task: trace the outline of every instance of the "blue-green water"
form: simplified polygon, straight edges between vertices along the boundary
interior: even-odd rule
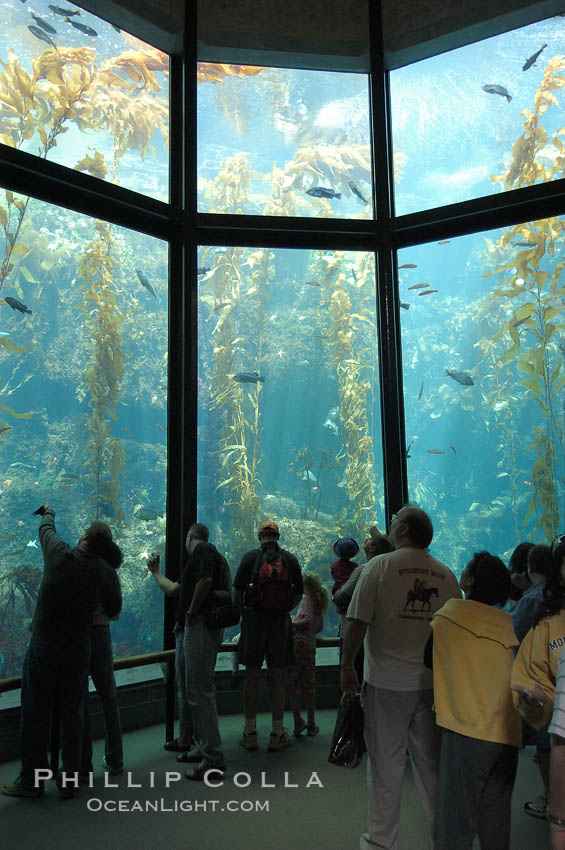
[[[5,676],[19,673],[41,568],[34,509],[44,500],[56,507],[58,530],[72,542],[97,511],[113,525],[126,559],[121,570],[125,613],[112,628],[117,655],[161,647],[163,598],[145,571],[145,553],[164,550],[166,532],[167,246],[160,241],[40,202],[1,192],[3,253],[1,294],[25,304],[32,314],[0,304],[0,640]],[[385,526],[373,254],[340,251],[337,244],[332,252],[200,246],[198,261],[198,517],[235,570],[243,551],[255,545],[257,524],[266,517],[279,521],[282,545],[296,553],[304,568],[319,570],[328,584],[333,541],[344,534],[363,540],[372,524]],[[402,341],[410,498],[430,513],[436,529],[432,552],[458,572],[474,550],[485,548],[505,557],[522,538],[542,542],[563,527],[563,337],[565,284],[561,281],[562,219],[551,220],[485,233],[405,249],[398,254]],[[200,65],[198,90],[199,211],[371,219],[372,206],[367,77],[361,75]],[[50,47],[27,29],[33,22],[25,5],[5,4],[0,51],[4,69],[0,140],[73,167],[79,162],[97,176],[161,199],[167,199],[168,64],[162,56],[85,13],[79,20],[97,31],[96,38],[75,30],[38,2],[32,11],[57,29],[57,47],[91,52],[43,55],[42,75],[33,76],[33,62]],[[518,161],[515,148],[548,64],[555,56],[565,23],[559,18],[397,71],[391,77],[396,176],[396,211],[402,213],[498,192],[503,184],[489,178],[508,174],[514,158],[517,178],[533,180],[526,167],[537,163],[537,180],[560,177],[561,94],[538,118],[536,150]],[[77,96],[71,110],[58,114],[63,89]],[[544,42],[548,45],[534,66],[523,73],[522,65]],[[482,85],[505,86],[513,100],[483,91]],[[445,371],[467,374],[473,384],[460,384]],[[325,634],[335,635],[338,620],[331,612]],[[142,508],[153,508],[147,520],[135,515]]]

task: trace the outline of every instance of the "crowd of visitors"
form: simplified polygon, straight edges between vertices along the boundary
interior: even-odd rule
[[[302,571],[295,555],[279,546],[280,532],[277,523],[265,520],[258,529],[259,547],[244,554],[232,582],[227,560],[209,540],[209,528],[196,522],[186,536],[187,559],[177,581],[161,573],[158,556],[151,555],[146,564],[158,588],[177,601],[175,627],[179,735],[164,744],[187,768],[186,779],[203,781],[210,772],[224,773],[226,767],[217,713],[214,672],[224,628],[219,603],[240,611],[241,625],[236,662],[246,667],[243,697],[244,726],[239,745],[252,752],[260,747],[256,721],[262,664],[266,665],[273,721],[266,749],[276,753],[293,745],[298,735],[316,736],[316,642],[332,599],[340,616],[340,689],[349,695],[361,692],[368,766],[368,829],[360,838],[361,849],[397,850],[401,791],[408,756],[428,828],[430,845],[437,850],[469,850],[477,836],[482,850],[509,850],[511,802],[520,746],[534,743],[543,791],[523,805],[526,814],[549,819],[553,850],[565,850],[565,653],[565,536],[558,537],[551,546],[520,543],[507,566],[489,551],[474,552],[458,580],[450,568],[429,554],[434,532],[430,518],[421,508],[407,504],[392,516],[388,537],[373,526],[363,545],[366,563],[354,562],[361,548],[351,536],[335,542],[331,594],[318,572]],[[49,776],[48,750],[53,711],[57,710],[61,725],[61,769],[55,779],[62,798],[71,798],[82,779],[93,771],[87,707],[89,673],[100,696],[105,722],[105,771],[119,775],[124,766],[109,622],[119,617],[122,602],[117,570],[123,558],[107,525],[94,521],[73,548],[56,534],[53,509],[46,504],[39,509],[44,570],[22,675],[21,772],[1,790],[7,796],[40,797]],[[293,734],[282,725],[287,695],[294,718]]]

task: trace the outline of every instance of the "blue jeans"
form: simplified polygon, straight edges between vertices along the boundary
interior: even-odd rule
[[[91,651],[90,674],[100,700],[104,717],[105,741],[105,755],[106,763],[113,769],[120,769],[123,764],[123,754],[121,726],[116,685],[113,668],[112,636],[109,625],[93,625],[91,629]],[[84,729],[81,772],[88,772],[92,770],[92,743],[87,706],[85,707]],[[86,690],[85,701],[87,702],[88,690]]]
[[[183,738],[190,743],[193,739],[193,725],[191,712],[186,690],[186,677],[184,647],[184,630],[175,630],[175,643],[176,647],[175,658],[175,671],[177,692],[179,719],[179,737]]]
[[[214,673],[217,653],[223,634],[223,629],[210,629],[206,626],[204,614],[199,614],[190,622],[186,620],[184,634],[184,648],[187,698],[193,721],[193,736],[203,762],[214,767],[224,766],[225,762],[221,746],[215,694]]]
[[[79,771],[82,739],[82,709],[84,689],[88,680],[90,657],[90,645],[88,641],[71,645],[43,639],[33,634],[24,661],[22,676],[21,705],[21,739],[22,777],[26,782],[33,783],[35,770],[49,767],[47,756],[53,708],[57,706],[61,722],[61,758],[63,770],[68,773]]]

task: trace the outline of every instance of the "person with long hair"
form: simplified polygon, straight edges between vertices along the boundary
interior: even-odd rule
[[[327,588],[323,585],[319,574],[306,570],[303,574],[304,594],[296,615],[292,618],[294,632],[295,664],[290,668],[288,686],[294,718],[294,732],[295,736],[306,730],[308,736],[318,735],[319,729],[315,722],[315,682],[316,636],[323,628],[323,621],[328,608],[330,598]],[[302,719],[300,701],[301,692],[305,699],[307,714],[307,722]]]

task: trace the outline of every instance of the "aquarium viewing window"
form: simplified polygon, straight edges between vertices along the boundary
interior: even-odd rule
[[[558,16],[457,49],[391,72],[392,129],[395,161],[403,164],[395,190],[395,208],[397,216],[562,178],[565,166],[565,118],[561,90],[565,82],[563,48],[565,18]]]
[[[38,540],[39,518],[31,513],[46,501],[56,510],[56,528],[72,546],[94,518],[110,523],[125,559],[119,574],[125,603],[119,621],[111,625],[115,657],[141,653],[159,646],[162,633],[162,600],[149,578],[145,564],[149,551],[164,552],[166,530],[167,326],[168,259],[166,245],[159,240],[7,191],[0,191],[0,226],[7,246],[0,270],[1,297],[0,364],[2,375],[0,394],[0,550],[0,675],[19,676],[44,563]],[[16,242],[5,239],[9,232],[18,233]]]
[[[329,218],[367,219],[373,217],[372,175],[369,120],[368,75],[298,70],[201,62],[198,66],[198,207],[200,212]]]
[[[565,501],[563,330],[565,326],[565,282],[559,249],[565,230],[565,219],[557,217],[402,250],[399,254],[399,296],[409,309],[403,312],[402,329],[407,450],[410,499],[429,508],[435,520],[434,553],[459,572],[472,551],[480,549],[495,551],[507,559],[526,529],[529,539],[551,540],[560,526],[560,511]]]
[[[245,551],[257,546],[257,528],[263,516],[276,517],[281,529],[281,545],[297,555],[303,569],[317,571],[329,582],[332,544],[339,536],[362,534],[376,521],[385,525],[383,491],[376,334],[374,256],[367,253],[201,247],[199,253],[199,295],[198,504],[202,521],[209,522],[213,541],[226,554],[234,571]],[[327,616],[325,634],[335,636],[338,623],[334,609]]]
[[[2,106],[0,140],[3,144],[88,173],[97,178],[118,184],[159,200],[168,201],[169,56],[71,3],[58,6],[39,0],[31,8],[16,0],[4,0],[0,13],[0,58],[4,66],[0,78],[0,102]]]
[[[505,554],[524,537],[543,543],[563,528],[563,325],[563,128],[561,47],[565,19],[557,17],[386,72],[378,5],[367,3],[369,48],[331,59],[332,32],[313,44],[309,63],[291,62],[292,42],[253,50],[253,23],[246,24],[246,48],[235,39],[223,57],[217,40],[208,55],[193,4],[186,4],[185,54],[168,56],[78,7],[8,0],[0,12],[0,142],[4,156],[0,211],[0,366],[0,555],[0,676],[18,675],[42,569],[33,510],[44,499],[55,505],[59,531],[75,540],[96,510],[109,519],[124,551],[124,613],[113,629],[116,656],[141,654],[172,645],[171,608],[145,570],[146,555],[157,550],[171,578],[182,570],[187,525],[202,520],[235,572],[243,551],[256,546],[257,525],[267,516],[280,523],[281,542],[328,583],[333,541],[340,535],[362,538],[374,522],[386,530],[391,513],[410,498],[429,511],[437,529],[432,551],[457,570],[475,548]],[[338,618],[332,609],[324,634],[335,637]]]

